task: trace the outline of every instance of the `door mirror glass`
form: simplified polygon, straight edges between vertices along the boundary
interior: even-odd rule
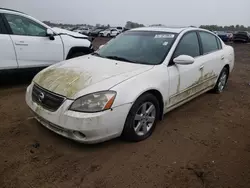
[[[181,55],[173,59],[173,62],[177,64],[184,65],[188,65],[194,63],[194,58],[190,56],[186,55]]]
[[[50,40],[54,40],[55,38],[54,39],[54,34],[52,30],[48,29],[47,28],[46,34],[49,38]]]

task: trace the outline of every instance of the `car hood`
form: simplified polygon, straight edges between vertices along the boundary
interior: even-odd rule
[[[142,73],[154,67],[153,65],[149,65],[137,64],[119,61],[98,57],[91,55],[88,55],[76,58],[75,58],[59,63],[53,65],[45,69],[40,72],[34,77],[33,81],[40,86],[52,92],[65,96],[70,99],[75,99],[78,93],[82,93],[85,88],[95,85],[95,86],[92,92],[107,90],[116,85],[132,77]]]
[[[77,38],[86,38],[87,40],[88,36],[75,32],[64,29],[59,28],[55,27],[53,27],[52,30],[58,34],[64,34]]]

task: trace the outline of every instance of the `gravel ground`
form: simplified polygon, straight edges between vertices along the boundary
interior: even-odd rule
[[[221,95],[207,93],[182,106],[166,115],[163,121],[159,123],[151,137],[143,142],[135,143],[127,143],[118,138],[98,145],[82,145],[61,137],[44,128],[34,120],[25,103],[24,97],[26,88],[35,73],[1,76],[0,82],[0,186],[8,188],[14,187],[23,188],[33,187],[42,188],[62,188],[77,187],[86,188],[137,187],[178,188],[185,187],[200,188],[204,187],[219,188],[248,188],[250,184],[250,90],[250,44],[236,44],[235,48],[236,56],[236,64],[226,89]],[[95,46],[105,43],[106,39],[95,39]]]

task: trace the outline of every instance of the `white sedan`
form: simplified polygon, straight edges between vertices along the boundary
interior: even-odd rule
[[[114,37],[118,35],[119,33],[120,35],[120,31],[119,30],[114,28],[115,29],[107,29],[103,31],[102,30],[99,34],[99,36],[108,37]]]
[[[140,141],[149,137],[155,128],[157,121],[162,119],[164,114],[205,92],[211,90],[217,93],[221,93],[225,87],[229,76],[234,66],[234,49],[230,46],[224,44],[214,33],[198,28],[150,28],[134,29],[123,33],[92,54],[76,58],[55,64],[43,70],[35,76],[26,93],[26,101],[38,121],[47,128],[61,135],[82,143],[97,143],[121,136],[131,141]]]

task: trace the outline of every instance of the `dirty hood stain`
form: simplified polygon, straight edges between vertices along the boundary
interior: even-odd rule
[[[136,64],[118,61],[97,57],[91,55],[87,55],[62,62],[51,66],[43,70],[36,75],[33,80],[35,83],[44,88],[55,93],[65,96],[68,98],[73,98],[75,94],[76,94],[83,89],[91,85],[102,81],[118,75],[125,74],[130,77],[134,75],[133,71],[140,69],[142,73],[143,72],[153,67],[154,66],[146,65]]]

